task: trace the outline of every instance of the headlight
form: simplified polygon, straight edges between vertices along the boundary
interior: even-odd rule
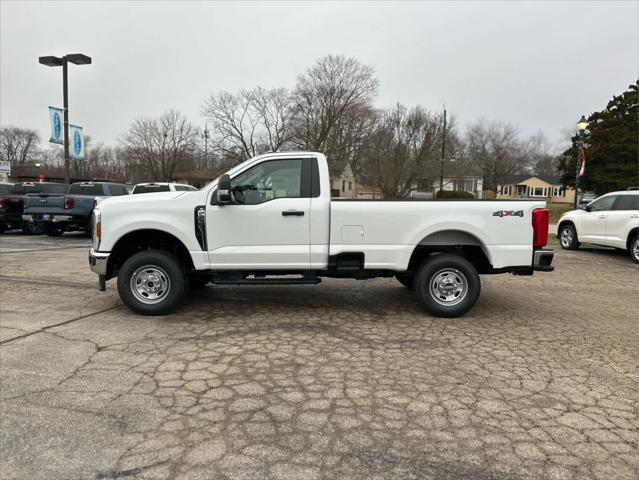
[[[102,231],[101,233],[101,213],[99,209],[95,208],[93,211],[93,245],[92,245],[95,250],[98,250],[100,244]]]

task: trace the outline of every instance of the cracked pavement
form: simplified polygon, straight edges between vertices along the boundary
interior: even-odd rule
[[[319,286],[209,287],[191,295],[177,313],[164,317],[139,317],[121,305],[112,280],[105,293],[97,292],[97,279],[87,268],[87,240],[80,237],[46,238],[9,234],[0,236],[0,478],[5,479],[505,479],[638,479],[639,471],[639,268],[623,255],[611,250],[587,248],[574,252],[557,251],[555,272],[531,277],[483,276],[482,294],[476,308],[462,319],[435,319],[421,312],[410,291],[392,279],[365,281],[325,279]]]

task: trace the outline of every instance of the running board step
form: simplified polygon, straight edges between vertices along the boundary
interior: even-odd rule
[[[219,285],[304,285],[317,284],[321,282],[321,278],[317,277],[304,277],[302,278],[290,278],[286,279],[274,278],[255,278],[233,279],[226,279],[214,280],[210,282]]]

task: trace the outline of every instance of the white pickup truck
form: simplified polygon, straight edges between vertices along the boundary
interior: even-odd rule
[[[125,304],[138,313],[152,315],[169,314],[178,304],[187,290],[207,283],[245,285],[317,284],[324,277],[363,279],[394,276],[404,285],[415,290],[417,299],[432,316],[455,317],[465,314],[476,303],[481,289],[479,274],[510,273],[529,276],[535,271],[552,271],[553,250],[545,248],[548,235],[548,211],[541,201],[433,201],[331,200],[329,173],[326,157],[316,152],[287,152],[262,155],[240,164],[199,191],[163,193],[107,198],[94,211],[93,245],[89,255],[90,268],[99,275],[100,287],[104,291],[106,280],[116,277],[119,295]]]

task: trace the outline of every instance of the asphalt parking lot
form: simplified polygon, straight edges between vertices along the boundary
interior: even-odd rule
[[[103,294],[87,265],[88,240],[81,237],[48,238],[8,234],[0,236],[0,477],[4,479],[462,479],[639,479],[639,266],[612,250],[587,249],[556,253],[556,272],[528,277],[483,277],[483,292],[477,307],[463,319],[434,319],[422,313],[409,291],[391,278],[368,281],[326,280],[319,286],[209,287],[192,295],[175,315],[154,318],[137,316],[121,305],[112,281]]]

